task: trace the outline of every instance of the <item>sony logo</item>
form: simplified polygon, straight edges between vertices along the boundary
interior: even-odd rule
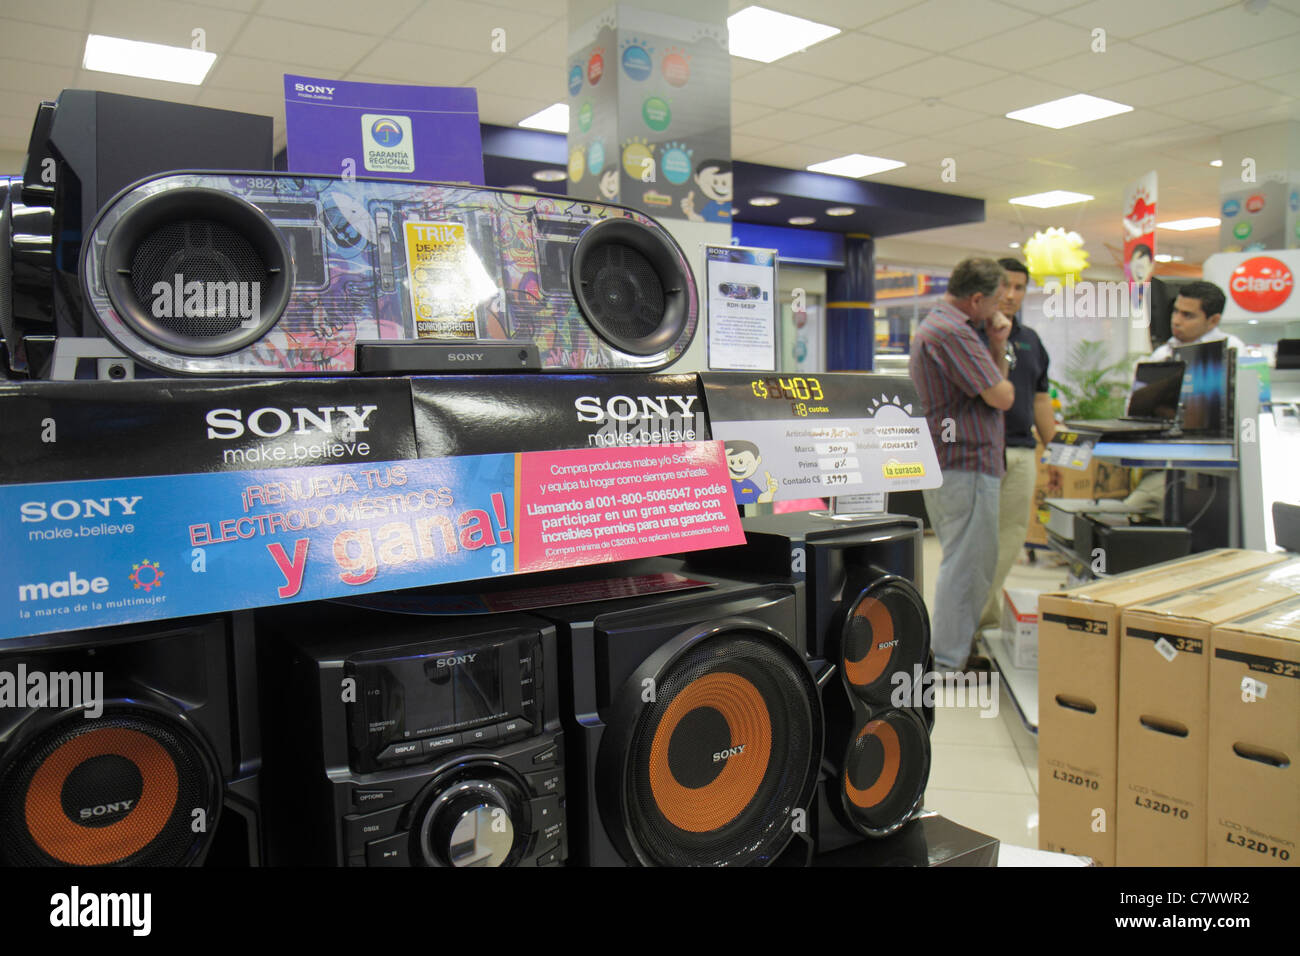
[[[436,659],[436,667],[444,668],[473,662],[477,656],[477,653],[471,654],[459,655]]]
[[[713,754],[713,762],[719,762],[740,754],[744,751],[746,745],[738,745]]]
[[[103,816],[110,813],[115,813],[131,809],[135,801],[133,800],[124,800],[98,806],[80,809],[79,813],[81,819],[86,820],[95,817]]]
[[[885,649],[895,647],[899,642],[898,638],[892,641],[879,643],[877,646],[878,649]]]
[[[600,422],[610,418],[625,422],[657,415],[667,419],[671,414],[691,415],[698,396],[693,395],[683,396],[669,395],[632,397],[624,395],[616,395],[602,401],[601,397],[588,395],[579,397],[574,401],[578,422]],[[670,403],[677,407],[670,412]]]
[[[20,506],[21,521],[27,523],[44,521],[49,517],[62,521],[74,520],[81,517],[110,516],[117,510],[121,515],[133,515],[135,507],[143,496],[133,496],[75,500],[71,499],[62,499],[49,503],[42,501],[23,502]]]
[[[293,434],[304,435],[313,431],[332,433],[336,413],[345,422],[344,429],[349,436],[369,430],[367,419],[377,409],[377,405],[354,406],[350,405],[311,408],[295,407],[288,410],[276,407],[263,407],[250,412],[245,420],[241,409],[221,408],[210,410],[206,416],[208,439],[239,439],[247,431],[264,438],[274,438],[283,435],[296,425]]]
[[[455,362],[481,362],[484,357],[484,353],[475,353],[453,352],[448,354],[448,361]]]
[[[299,92],[318,93],[323,93],[331,95],[335,92],[335,87],[330,87],[295,82],[295,91]]]

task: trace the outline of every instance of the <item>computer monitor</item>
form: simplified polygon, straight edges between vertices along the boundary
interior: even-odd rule
[[[1176,347],[1173,355],[1187,366],[1182,388],[1182,428],[1184,432],[1197,432],[1227,437],[1229,374],[1229,351],[1226,346],[1226,340],[1220,340]]]
[[[1139,362],[1135,368],[1133,385],[1128,399],[1126,418],[1159,419],[1172,423],[1176,421],[1184,376],[1185,365],[1183,361]]]

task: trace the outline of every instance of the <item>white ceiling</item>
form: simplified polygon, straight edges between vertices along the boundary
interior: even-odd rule
[[[763,5],[835,25],[844,33],[770,66],[733,58],[733,152],[736,159],[796,168],[851,151],[880,155],[909,164],[873,180],[984,198],[988,222],[909,235],[918,243],[1003,253],[1009,242],[1049,224],[1080,230],[1097,265],[1111,261],[1104,244],[1118,245],[1121,194],[1126,183],[1150,169],[1158,169],[1161,219],[1217,214],[1219,171],[1208,166],[1224,133],[1300,118],[1300,0],[1273,0],[1255,15],[1227,0],[767,0]],[[229,0],[213,5],[166,0],[5,0],[0,6],[0,155],[22,155],[37,102],[67,88],[90,88],[273,115],[283,141],[282,73],[297,72],[332,78],[477,87],[481,120],[506,126],[565,97],[566,0]],[[87,32],[187,46],[196,28],[220,59],[202,86],[194,87],[87,72],[80,67]],[[1002,118],[1007,111],[1076,92],[1088,92],[1132,104],[1134,112],[1060,132]],[[1092,193],[1093,203],[1042,211],[1012,207],[1008,197],[1055,188]],[[1164,248],[1198,260],[1216,249],[1216,231],[1159,235]],[[506,53],[492,52],[492,30],[505,29]],[[941,181],[941,163],[956,160],[956,182]],[[1106,30],[1106,52],[1091,52],[1097,28]]]

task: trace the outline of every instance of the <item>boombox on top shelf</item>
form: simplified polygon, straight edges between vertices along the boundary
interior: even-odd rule
[[[135,182],[111,197],[75,195],[78,202],[99,202],[90,217],[70,208],[74,193],[39,189],[40,165],[29,162],[23,189],[51,205],[54,229],[69,229],[78,241],[60,240],[57,256],[35,269],[12,240],[0,252],[13,262],[11,288],[0,287],[7,344],[16,371],[43,378],[132,377],[138,361],[141,375],[319,376],[323,375],[508,370],[661,370],[682,360],[698,324],[698,294],[690,265],[671,235],[653,220],[631,209],[588,201],[480,187],[253,172],[196,171],[193,163],[163,167],[142,164]],[[65,155],[74,136],[61,121],[63,98],[53,113],[53,135],[38,121],[30,151]],[[81,161],[93,167],[99,154],[87,147]]]

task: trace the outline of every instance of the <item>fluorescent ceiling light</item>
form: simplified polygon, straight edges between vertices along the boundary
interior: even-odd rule
[[[1220,226],[1220,219],[1211,217],[1196,217],[1192,218],[1161,223],[1157,223],[1158,227],[1178,231],[1189,231],[1216,227]]]
[[[562,181],[567,178],[567,174],[564,170],[556,169],[542,169],[532,173],[532,178],[541,182],[557,182]]]
[[[854,178],[859,178],[906,166],[905,163],[883,158],[854,153],[805,167],[810,171]]]
[[[769,63],[805,49],[841,32],[838,28],[756,6],[748,7],[728,17],[729,51],[732,55],[765,63]]]
[[[90,34],[87,39],[82,66],[88,70],[194,85],[200,85],[216,60],[216,53],[100,35]]]
[[[775,197],[755,197],[748,201],[750,205],[761,207],[768,207],[777,205],[780,200]]]
[[[524,128],[535,129],[567,134],[569,127],[569,106],[564,103],[557,103],[519,121],[517,125]]]
[[[839,207],[833,207],[829,208],[825,211],[827,215],[835,217],[846,216],[854,214],[856,210],[852,207],[847,207],[841,206]]]
[[[1008,201],[1012,204],[1029,206],[1039,208],[1050,208],[1092,200],[1094,196],[1087,194],[1063,190],[1053,190],[1041,193],[1012,198]]]
[[[798,216],[788,219],[789,224],[794,225],[809,225],[815,223],[815,218],[808,216]]]
[[[1222,167],[1224,162],[1220,159],[1217,159],[1210,162],[1211,167]]]
[[[1013,242],[1009,244],[1009,248],[1016,249],[1021,248],[1021,243],[1017,242]]]
[[[1007,113],[1005,117],[1054,129],[1066,128],[1132,111],[1134,107],[1085,94],[1077,94]]]
[[[1179,255],[1163,254],[1156,254],[1154,258],[1156,262],[1166,263],[1173,262],[1179,262],[1184,261],[1184,257]]]

